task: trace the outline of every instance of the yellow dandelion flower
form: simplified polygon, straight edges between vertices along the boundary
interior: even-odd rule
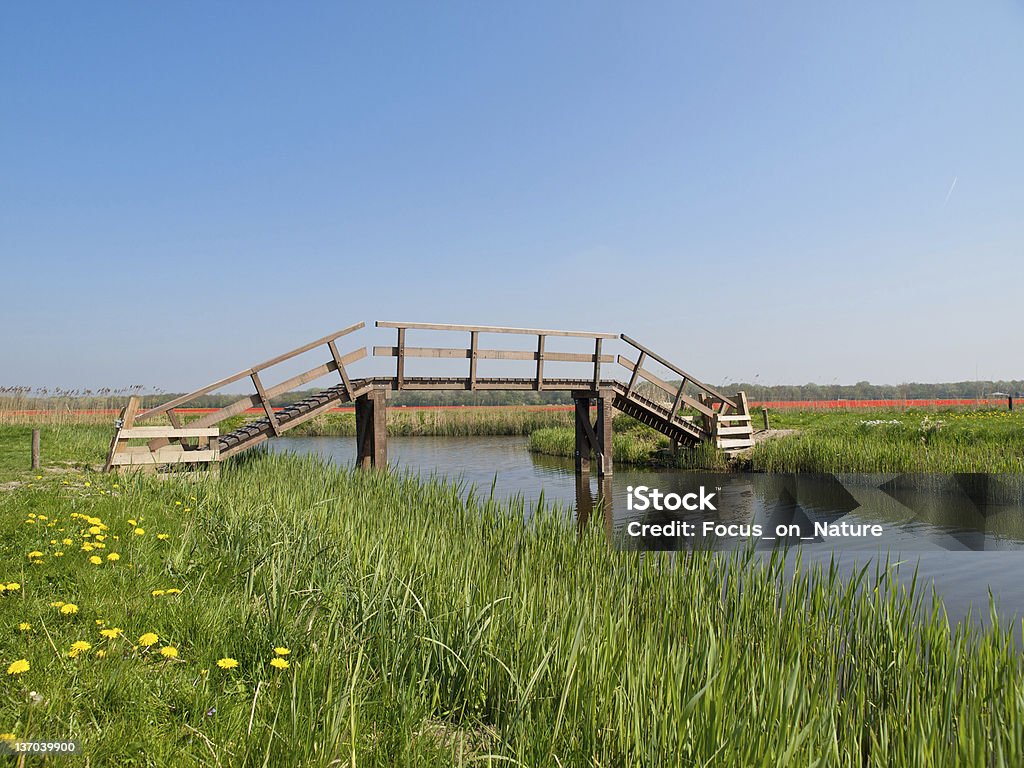
[[[94,555],[89,558],[89,562],[95,565],[100,565],[103,561],[101,557]]]
[[[182,590],[178,588],[170,588],[166,590],[166,595],[172,595],[179,594],[183,591]]]
[[[290,666],[288,661],[279,657],[275,657],[270,661],[270,665],[278,669],[286,669]]]
[[[36,518],[36,514],[32,513],[28,513],[27,517],[30,519],[34,519]]]
[[[275,647],[274,650],[275,654],[279,656],[286,656],[290,655],[290,649],[286,647]]]
[[[181,506],[182,504],[182,502],[178,501],[176,501],[174,502],[175,506]]]
[[[96,619],[95,622],[96,625],[101,627],[105,625],[105,620],[100,619]]]
[[[100,649],[96,651],[95,656],[98,658],[105,658],[107,655],[107,651],[103,649]]]
[[[62,557],[64,556],[64,552],[62,551],[55,551],[53,554],[54,557]],[[41,562],[43,561],[39,561],[37,562]]]
[[[7,675],[18,675],[30,670],[31,666],[27,659],[20,659],[13,662],[7,667]]]
[[[80,549],[84,552],[91,552],[94,548],[91,543],[85,542]]]
[[[17,582],[11,582],[6,584],[6,589],[9,591],[16,591],[21,589],[21,584]]]
[[[160,654],[166,658],[173,659],[178,658],[179,654],[177,648],[170,646],[166,646],[160,649]]]
[[[62,601],[55,601],[50,603],[50,606],[56,608],[61,608],[66,604]]]
[[[41,514],[37,516],[38,521],[39,520],[44,521],[48,520],[48,516]]]
[[[137,521],[133,519],[129,519],[127,522],[130,526],[135,527],[138,525]]]
[[[124,631],[120,628],[116,627],[113,627],[100,630],[100,634],[105,637],[111,639],[115,639],[120,636]]]
[[[6,587],[4,584],[0,583],[0,593],[3,593],[5,590],[6,592]]]
[[[88,642],[83,640],[73,642],[71,646],[71,651],[79,653],[87,651],[91,649],[92,645]]]
[[[227,670],[236,668],[238,666],[238,662],[233,658],[229,657],[225,657],[218,660],[217,664],[219,668]]]
[[[60,613],[67,615],[74,614],[78,612],[78,606],[72,603],[68,603],[60,606]]]
[[[163,533],[159,533],[156,538],[162,541],[167,540],[170,538],[169,534]]]
[[[108,561],[115,562],[120,559],[120,555],[116,552],[112,552],[107,554],[106,558]]]
[[[145,531],[142,527],[139,527],[135,528],[134,533],[137,536],[141,536],[145,535]]]
[[[21,622],[18,626],[19,631],[24,632],[28,632],[32,630],[32,625],[28,622]]]
[[[158,634],[151,632],[147,632],[140,636],[139,641],[140,645],[148,647],[156,644],[159,640]]]
[[[36,550],[28,553],[27,556],[30,559],[39,558],[43,557],[43,552]]]
[[[87,481],[84,484],[85,487],[91,487],[91,482]]]
[[[64,538],[61,543],[65,546],[70,546],[73,544],[73,540],[69,538]]]
[[[164,589],[154,589],[156,590],[152,590],[151,595],[155,597],[163,596],[166,592]]]
[[[2,733],[0,736],[0,741],[8,742],[12,742],[17,740],[16,734],[10,733]]]

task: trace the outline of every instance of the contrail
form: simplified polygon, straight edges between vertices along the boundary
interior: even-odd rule
[[[944,205],[947,203],[951,196],[957,183],[958,177],[959,176],[955,176],[944,200]]]

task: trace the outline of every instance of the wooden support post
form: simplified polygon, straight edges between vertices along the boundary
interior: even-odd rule
[[[584,391],[576,391],[572,393],[575,405],[575,470],[577,474],[589,473],[591,454],[597,460],[599,477],[610,476],[613,470],[612,443],[612,406],[615,394],[614,390],[601,390],[596,392]],[[590,409],[595,400],[597,408],[597,417],[595,425],[590,422]]]
[[[33,429],[31,437],[31,469],[37,470],[41,467],[40,444],[40,429]]]
[[[343,357],[341,355],[334,340],[328,341],[328,346],[335,364],[339,373],[346,391],[347,396],[351,399],[352,388],[351,383],[344,365]]]
[[[599,477],[605,477],[613,475],[613,430],[612,426],[613,418],[613,404],[615,394],[614,390],[600,390],[597,400],[597,418],[595,426],[597,441],[596,450],[598,457]]]
[[[254,371],[251,375],[251,379],[256,389],[263,408],[267,416],[273,432],[275,436],[280,436],[281,430],[275,413],[272,406],[269,398],[262,384],[258,373]]]
[[[595,344],[594,369],[593,386],[596,392],[600,387],[601,381],[601,359],[602,339],[598,337]]]
[[[545,351],[545,337],[542,333],[538,338],[537,361],[537,367],[535,387],[537,391],[543,390],[543,374]]]
[[[396,375],[397,388],[400,392],[404,383],[405,344],[405,328],[398,328],[397,368]]]
[[[112,438],[104,468],[104,472],[111,471],[115,454],[118,452],[120,435],[122,430],[133,428],[136,416],[140,408],[140,399],[136,396],[130,396],[126,406],[122,410],[116,423],[115,433]]]
[[[765,406],[761,408],[762,414],[763,419],[764,431],[768,432],[770,428],[769,415],[768,410]]]
[[[631,395],[635,385],[646,356],[646,352],[641,352],[634,368],[629,381],[625,397],[628,399]]]
[[[590,422],[590,394],[579,396],[575,391],[573,395],[575,407],[575,473],[579,475],[590,471],[590,456],[592,448],[592,444],[587,433],[593,431]]]
[[[477,367],[478,339],[478,331],[471,331],[470,360],[469,389],[474,391],[476,387]]]
[[[355,404],[357,453],[356,467],[362,469],[376,468],[383,470],[387,469],[386,389],[375,388],[356,398]]]

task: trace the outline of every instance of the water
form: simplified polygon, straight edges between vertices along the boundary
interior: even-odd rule
[[[766,552],[777,545],[801,549],[803,562],[829,562],[834,556],[845,573],[877,561],[897,563],[906,582],[917,567],[920,583],[933,585],[943,599],[950,619],[957,622],[971,612],[983,619],[987,616],[990,590],[1002,618],[1024,616],[1024,483],[979,480],[980,484],[946,477],[901,478],[875,475],[819,476],[703,473],[617,467],[612,477],[599,482],[593,475],[577,481],[571,460],[529,454],[523,437],[389,437],[389,458],[393,469],[458,479],[485,495],[492,490],[497,498],[523,497],[530,510],[541,500],[575,511],[578,520],[602,515],[602,523],[620,547],[648,549],[724,548],[753,545]],[[681,495],[697,491],[702,484],[714,497],[715,512],[660,512],[629,510],[629,489],[643,486]],[[316,453],[349,467],[355,462],[355,439],[336,437],[297,437],[271,440],[268,447],[275,452]],[[832,538],[815,535],[814,522],[881,526],[881,536]],[[762,526],[761,536],[712,539],[697,535],[704,523]],[[629,536],[641,524],[661,524],[673,521],[692,523],[695,536]],[[788,536],[775,535],[780,524]]]

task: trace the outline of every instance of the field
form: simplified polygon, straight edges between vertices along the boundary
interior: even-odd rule
[[[553,509],[525,523],[523,507],[460,496],[453,486],[387,474],[350,472],[310,459],[256,453],[224,466],[220,476],[192,481],[92,474],[57,465],[32,474],[12,465],[11,453],[0,454],[9,483],[0,493],[0,581],[0,734],[81,740],[90,765],[526,765],[530,766],[765,765],[1017,765],[1024,754],[1024,668],[1011,631],[994,616],[989,630],[947,626],[940,604],[883,568],[844,582],[835,572],[803,569],[786,578],[780,561],[696,553],[675,561],[664,553],[619,553],[609,547],[599,527],[580,532],[564,513]],[[53,432],[43,436],[53,460],[92,463],[105,432],[95,427],[55,455]],[[8,426],[0,435],[5,446],[15,437]]]
[[[740,465],[755,471],[790,472],[962,472],[1024,473],[1024,415],[1021,411],[961,409],[886,409],[869,410],[779,410],[770,412],[771,428],[794,432],[758,443]],[[726,465],[725,459],[704,448],[681,452],[674,458],[668,454],[668,439],[628,419],[616,419],[613,447],[615,461],[643,465],[677,466],[681,468],[720,468]],[[553,455],[573,456],[574,432],[568,427],[536,431],[531,437],[530,450]],[[755,429],[759,427],[760,415],[755,414]]]

